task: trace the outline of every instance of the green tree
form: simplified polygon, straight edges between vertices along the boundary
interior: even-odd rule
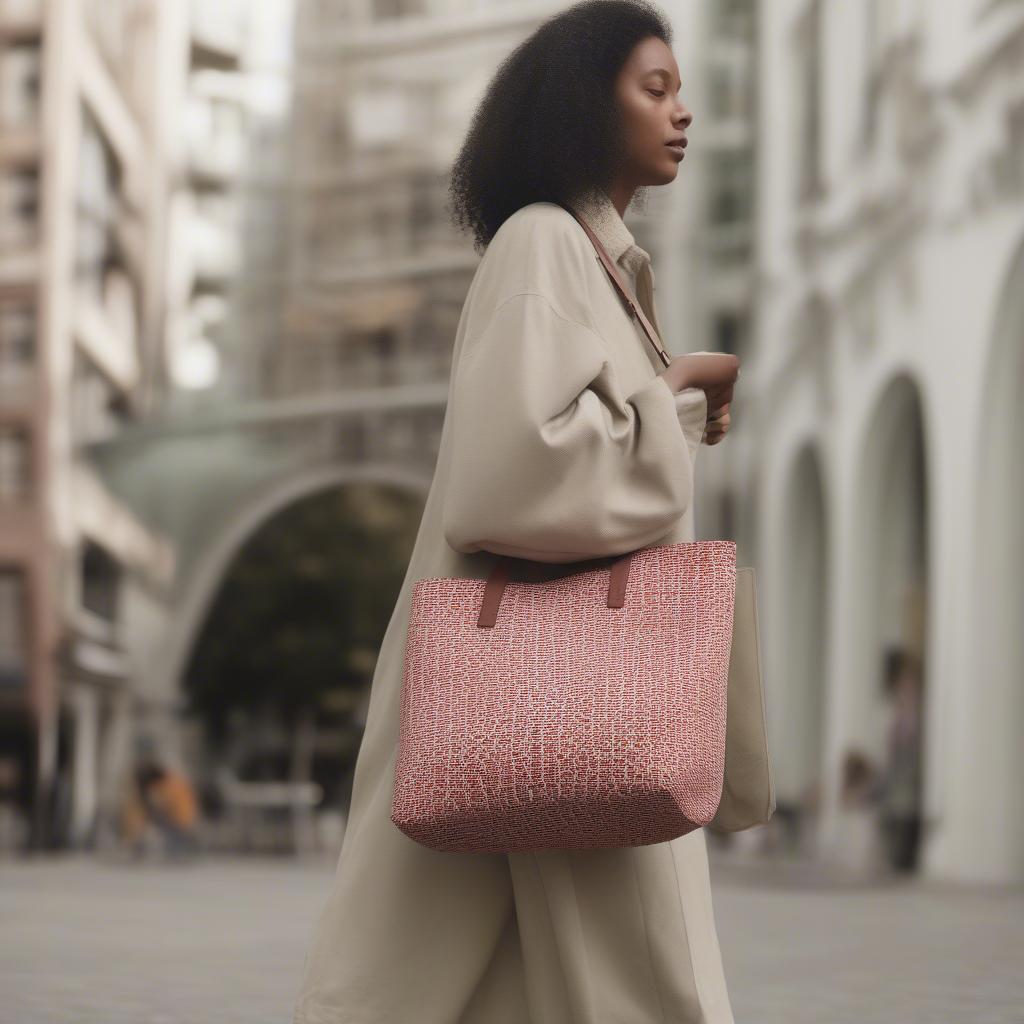
[[[191,656],[185,680],[190,712],[201,715],[212,737],[223,737],[232,710],[273,715],[290,724],[316,710],[325,695],[362,690],[367,684],[404,575],[423,509],[416,497],[377,486],[359,484],[319,495],[291,506],[269,521],[244,547],[219,588],[206,623]]]

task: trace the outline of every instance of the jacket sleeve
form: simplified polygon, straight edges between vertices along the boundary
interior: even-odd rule
[[[464,347],[448,398],[450,471],[443,504],[442,527],[446,541],[456,550],[467,554],[481,550],[544,562],[568,562],[622,553],[650,544],[670,530],[692,503],[695,456],[706,422],[707,399],[702,389],[690,388],[675,394],[660,373],[627,396],[622,395],[603,339],[589,327],[561,315],[544,295],[523,292],[505,300],[491,315],[484,329]]]

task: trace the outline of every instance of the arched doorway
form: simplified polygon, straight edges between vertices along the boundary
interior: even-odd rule
[[[422,504],[408,489],[351,481],[343,487],[319,491],[278,510],[240,545],[218,584],[183,670],[182,703],[193,739],[192,759],[210,817],[217,823],[211,834],[232,848],[239,845],[307,850],[322,846],[315,824],[347,816],[355,759],[362,736],[369,691],[377,654],[405,575],[421,518]]]
[[[929,581],[929,490],[922,410],[918,386],[908,375],[901,375],[888,382],[875,406],[857,477],[861,482],[853,542],[858,556],[851,678],[855,692],[845,696],[849,719],[845,724],[840,760],[863,753],[880,772],[889,763],[891,738],[898,702],[897,691],[909,685],[905,678],[907,672],[920,678],[916,736],[900,741],[899,765],[884,792],[879,810],[885,824],[886,850],[892,865],[911,871],[920,865],[921,837],[919,820],[922,812],[926,706],[928,698],[927,633]]]
[[[429,471],[415,471],[392,465],[341,465],[304,470],[278,478],[232,501],[227,515],[202,530],[202,545],[191,562],[192,570],[183,580],[173,617],[156,661],[154,687],[161,692],[177,692],[186,661],[191,652],[215,594],[229,568],[246,542],[276,515],[290,506],[318,494],[349,485],[371,484],[408,493],[421,503],[425,500],[431,481]]]

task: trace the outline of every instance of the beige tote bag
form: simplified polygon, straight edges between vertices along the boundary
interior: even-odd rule
[[[766,708],[764,694],[754,568],[737,566],[732,642],[727,690],[725,770],[722,796],[715,816],[708,827],[725,831],[739,831],[767,822],[775,811],[775,791],[767,738]]]

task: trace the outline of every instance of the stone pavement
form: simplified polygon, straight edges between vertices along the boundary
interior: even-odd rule
[[[185,865],[122,865],[80,856],[0,862],[0,1024],[288,1024],[305,948],[329,884],[334,861],[296,863],[285,859],[213,857]],[[1024,1024],[1024,891],[958,887],[919,883],[844,883],[803,868],[740,867],[715,860],[712,871],[718,925],[736,1024]]]
[[[736,1024],[1024,1024],[1024,888],[964,886],[899,879],[869,882],[829,875],[805,866],[732,868],[713,862],[712,879],[719,934]]]

